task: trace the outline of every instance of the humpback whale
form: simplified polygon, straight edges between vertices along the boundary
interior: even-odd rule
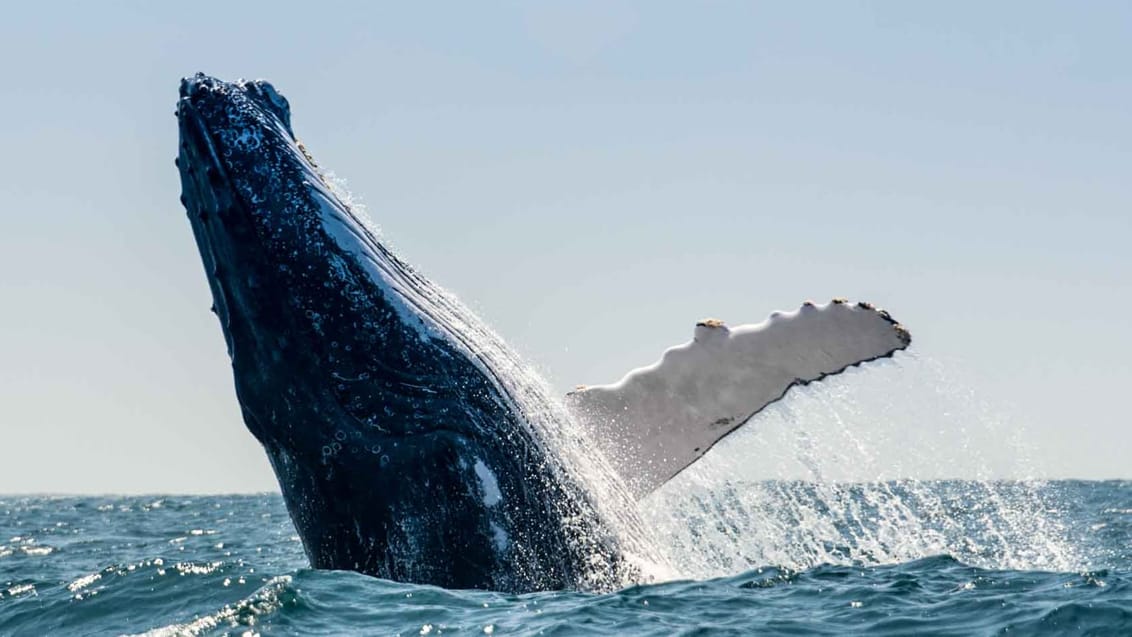
[[[644,565],[660,561],[635,510],[635,502],[704,454],[715,443],[792,387],[905,348],[908,333],[885,313],[870,306],[836,302],[774,317],[762,325],[729,328],[716,320],[697,325],[693,342],[667,351],[658,364],[629,373],[620,383],[577,390],[562,401],[531,373],[497,336],[453,297],[392,253],[338,191],[293,132],[289,102],[265,80],[227,82],[198,73],[181,81],[177,110],[182,198],[201,257],[230,358],[238,402],[247,428],[264,448],[312,567],[353,570],[383,578],[448,587],[524,591],[568,588],[609,589],[648,577]]]

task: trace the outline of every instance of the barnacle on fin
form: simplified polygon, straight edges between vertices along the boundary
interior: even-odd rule
[[[904,326],[899,323],[893,323],[893,327],[902,343],[906,346],[911,343],[911,334]]]

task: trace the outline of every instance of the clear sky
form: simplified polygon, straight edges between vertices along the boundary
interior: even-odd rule
[[[0,308],[0,492],[246,491],[276,488],[269,466],[240,419],[224,345],[188,223],[178,202],[174,106],[179,77],[200,70],[224,78],[267,77],[291,100],[295,130],[320,162],[344,176],[398,252],[474,307],[560,388],[611,381],[690,337],[694,320],[713,315],[734,323],[759,322],[771,311],[838,296],[874,301],[911,328],[918,357],[948,362],[979,397],[1026,430],[1042,475],[1132,478],[1127,392],[1132,384],[1132,5],[1120,2],[773,3],[314,3],[190,2],[23,2],[7,7],[0,28]],[[934,426],[948,406],[933,405],[907,426]]]

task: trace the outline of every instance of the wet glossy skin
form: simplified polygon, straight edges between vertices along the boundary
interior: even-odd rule
[[[589,504],[589,497],[532,426],[496,367],[509,355],[460,306],[386,250],[324,183],[316,166],[293,137],[288,104],[267,82],[226,83],[199,74],[182,82],[178,110],[183,197],[207,274],[231,359],[237,392],[245,422],[267,452],[313,567],[355,570],[385,578],[446,586],[524,590],[572,587],[582,582],[616,582],[622,565],[615,540]]]

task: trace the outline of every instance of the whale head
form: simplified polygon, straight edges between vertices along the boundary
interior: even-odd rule
[[[452,345],[444,327],[425,308],[413,273],[382,246],[355,213],[338,197],[292,130],[288,101],[263,80],[227,82],[200,74],[182,80],[177,108],[181,146],[177,161],[182,181],[182,197],[198,244],[236,376],[236,387],[248,427],[268,448],[284,448],[293,456],[315,451],[330,456],[345,446],[344,436],[362,444],[362,433],[400,435],[425,431],[425,422],[370,414],[372,396],[358,397],[355,390],[370,386],[375,366],[412,370],[417,359],[430,360]],[[343,429],[344,421],[358,426]]]
[[[321,465],[344,450],[372,450],[379,460],[391,457],[388,438],[429,433],[441,429],[458,438],[484,435],[482,423],[437,418],[432,410],[454,407],[439,398],[465,399],[467,393],[486,392],[494,378],[450,326],[437,290],[386,249],[331,185],[291,129],[289,102],[264,80],[227,82],[199,74],[182,80],[177,108],[180,131],[179,167],[183,199],[197,241],[235,373],[236,388],[247,426],[270,451],[283,450],[288,458]]]
[[[267,404],[259,394],[283,391],[296,401],[305,401],[315,410],[325,409],[324,388],[312,386],[309,379],[322,376],[311,367],[327,367],[334,354],[319,351],[322,311],[310,287],[328,281],[323,272],[332,256],[362,252],[361,241],[340,248],[326,230],[335,218],[356,223],[347,207],[327,188],[315,164],[292,133],[288,101],[266,81],[225,82],[199,73],[181,81],[177,110],[181,138],[177,162],[182,182],[182,194],[213,295],[213,310],[219,318],[236,375],[236,388],[248,427],[269,449],[282,447],[295,452],[317,447],[318,438],[332,441],[336,432],[320,431],[320,419],[281,418],[258,412],[257,405]],[[302,387],[280,387],[286,376],[296,376],[297,368],[307,368]]]
[[[264,81],[225,82],[200,74],[182,80],[177,108],[182,195],[205,269],[232,363],[236,391],[246,425],[265,448],[308,556],[315,567],[346,568],[390,578],[462,587],[533,588],[565,586],[593,568],[592,552],[613,555],[604,535],[576,531],[591,514],[583,494],[542,444],[496,367],[508,364],[505,348],[456,301],[394,256],[336,193],[292,130],[288,101]]]

